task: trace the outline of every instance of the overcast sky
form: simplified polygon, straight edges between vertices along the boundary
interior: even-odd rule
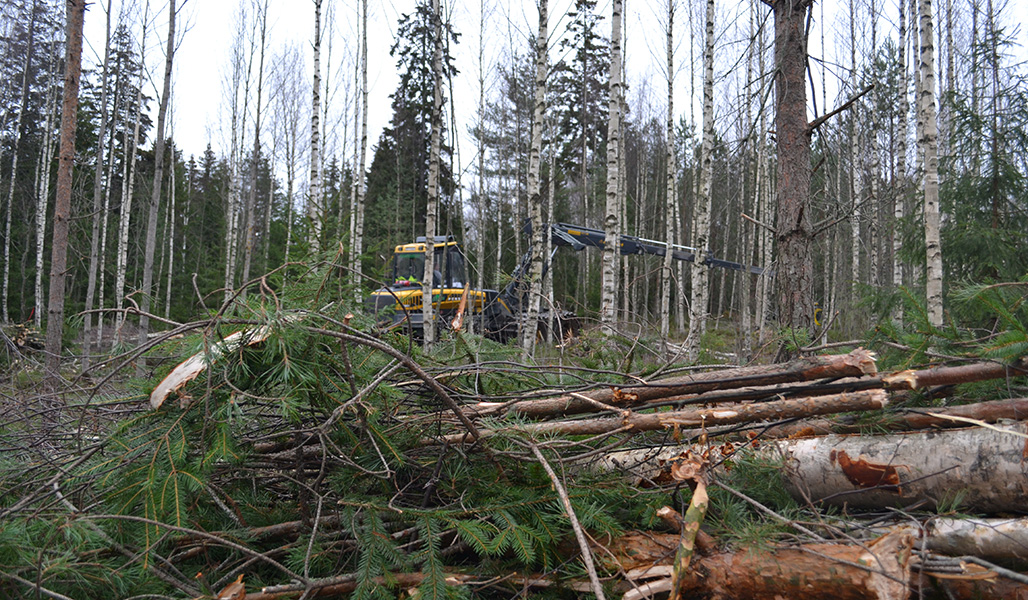
[[[187,0],[180,10],[180,38],[173,83],[175,144],[187,155],[202,153],[208,142],[223,156],[228,140],[221,124],[227,103],[223,98],[223,79],[229,67],[229,49],[241,0]],[[400,14],[412,12],[414,0],[370,0],[369,5],[369,153],[391,116],[389,95],[396,89],[395,61],[389,55]],[[664,0],[626,0],[626,75],[636,91],[646,79],[662,106],[664,37],[657,13],[663,11]],[[478,97],[477,68],[479,1],[455,1],[451,16],[462,38],[454,53],[461,74],[454,80],[458,130],[463,132],[473,115]],[[535,3],[530,0],[489,0],[490,10],[486,25],[487,65],[509,47],[509,37],[523,50],[528,35],[537,28]],[[313,0],[269,0],[269,53],[287,42],[304,44],[309,72],[312,59]],[[355,0],[323,0],[323,12],[334,11],[331,28],[323,15],[323,27],[332,30],[332,64],[327,64],[327,39],[322,46],[322,73],[338,79],[341,60],[351,61],[357,50]],[[163,73],[163,47],[167,24],[165,0],[154,0],[152,11],[157,13],[148,38],[147,57],[152,79],[148,91],[154,98]],[[816,6],[809,47],[812,55],[820,55],[822,5],[824,13],[826,45],[831,46],[835,37],[849,34],[841,31],[834,10],[848,10],[849,0],[825,0]],[[86,18],[85,64],[94,65],[102,60],[104,29],[104,0],[97,0],[90,3]],[[732,26],[744,27],[748,18],[744,2],[718,0],[719,30]],[[682,70],[677,77],[676,107],[682,114],[688,110],[687,65],[689,51],[683,44],[676,59]],[[572,0],[550,0],[551,49],[556,45],[554,36],[563,32]],[[1028,2],[1013,0],[1008,7],[1008,27],[1016,25],[1023,55],[1027,36],[1020,24],[1028,21]],[[742,52],[741,41],[719,35],[719,55],[735,58]],[[125,0],[130,22],[137,31],[144,0]],[[897,9],[887,0],[880,35],[895,35],[887,16]],[[610,0],[601,0],[597,9],[606,16],[601,33],[609,37]],[[676,37],[685,38],[686,16],[680,13],[676,20]],[[464,164],[473,159],[470,141],[462,141],[461,157]],[[835,76],[830,70],[828,88],[836,90]],[[117,15],[122,3],[114,0],[113,12]],[[835,52],[829,48],[826,53],[833,62]],[[733,66],[729,63],[720,68],[722,74]],[[310,103],[310,97],[296,100]],[[551,62],[558,57],[551,51]]]

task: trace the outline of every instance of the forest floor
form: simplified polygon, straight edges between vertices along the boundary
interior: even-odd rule
[[[519,350],[465,333],[450,331],[429,355],[401,334],[375,332],[371,324],[344,313],[281,310],[189,324],[82,370],[81,362],[68,369],[65,387],[47,392],[31,336],[10,329],[0,431],[0,597],[105,598],[278,598],[415,596],[661,598],[1028,598],[1028,475],[1028,401],[1024,396],[1028,358],[928,353],[897,340],[868,339],[798,352],[787,362],[739,361],[738,335],[726,327],[713,331],[695,365],[669,356],[678,346],[639,336],[605,339],[592,332],[540,348],[534,361],[522,362]],[[133,376],[145,356],[144,377]]]

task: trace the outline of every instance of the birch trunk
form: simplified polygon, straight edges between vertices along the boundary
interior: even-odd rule
[[[320,94],[321,79],[320,70],[321,20],[321,12],[322,0],[314,0],[315,14],[315,25],[313,46],[314,52],[314,76],[312,90],[312,101],[310,154],[310,183],[309,198],[307,206],[307,215],[310,222],[309,245],[311,255],[316,255],[320,253],[321,226],[323,213],[320,168]]]
[[[687,344],[687,360],[694,361],[698,357],[701,340],[706,329],[707,311],[709,299],[709,269],[702,263],[709,250],[711,198],[713,167],[712,155],[714,130],[713,119],[714,4],[714,0],[706,0],[703,101],[703,126],[699,183],[699,194],[694,205],[693,218],[694,234],[692,244],[696,250],[696,259],[691,266],[691,305],[690,328]]]
[[[28,45],[24,59],[20,94],[14,126],[14,139],[11,164],[10,180],[6,205],[6,214],[4,234],[3,238],[4,242],[3,258],[4,262],[2,289],[0,291],[0,304],[2,304],[2,319],[4,323],[10,323],[8,304],[9,289],[11,246],[10,241],[18,162],[24,113],[27,109],[29,82],[29,74],[34,48],[37,0],[35,0],[30,10],[27,35]]]
[[[157,228],[165,164],[165,129],[167,112],[170,101],[172,75],[175,44],[176,0],[169,0],[169,21],[165,55],[165,70],[155,135],[155,166],[153,188],[150,201],[145,243],[142,291],[140,302],[141,310],[139,340],[140,346],[146,343],[149,330],[149,315],[151,307],[154,270],[154,255],[156,246]],[[142,376],[146,364],[144,357],[140,357],[137,362],[136,374]]]
[[[66,0],[67,34],[61,126],[60,153],[54,214],[46,344],[46,354],[47,380],[58,381],[62,350],[68,239],[71,215],[72,178],[74,165],[79,86],[80,82],[84,16],[87,0]]]
[[[176,199],[176,167],[173,150],[171,167],[169,171],[169,207],[167,213],[166,239],[167,245],[167,264],[165,298],[163,315],[166,320],[170,319],[170,312],[172,297],[174,266],[175,237]],[[171,111],[171,119],[170,136],[174,141],[174,110],[172,106]]]
[[[136,169],[136,160],[142,116],[141,112],[143,96],[142,92],[144,83],[145,69],[141,68],[137,84],[136,109],[131,148],[125,156],[119,226],[118,251],[116,266],[115,301],[120,309],[125,296],[128,250],[128,237],[131,220],[132,203],[134,194],[134,180]],[[140,62],[145,64],[145,44],[147,36],[146,31],[149,20],[149,0],[144,4],[140,51]],[[126,314],[119,311],[116,315],[116,335],[120,338]]]
[[[924,123],[920,144],[924,154],[923,188],[926,253],[926,306],[929,323],[935,327],[943,326],[943,289],[942,252],[940,238],[941,213],[939,203],[936,108],[935,103],[935,72],[932,11],[931,0],[919,0],[919,13],[921,46],[920,53],[920,69],[922,82],[919,103]]]
[[[548,71],[548,11],[547,0],[538,0],[538,33],[536,39],[534,100],[528,178],[528,192],[532,230],[527,319],[521,331],[521,342],[523,357],[526,361],[533,355],[537,332],[542,294],[542,285],[544,254],[544,239],[543,204],[540,182],[542,135],[544,124]]]
[[[788,489],[794,497],[835,506],[847,506],[851,508],[880,508],[888,506],[906,506],[924,499],[928,511],[944,506],[988,513],[1022,511],[1028,490],[1028,481],[1023,455],[1028,427],[1022,421],[993,429],[979,428],[873,436],[832,436],[780,442],[776,448],[785,458]]]
[[[51,66],[46,85],[46,113],[43,129],[43,145],[37,162],[35,187],[36,193],[36,208],[35,219],[36,233],[35,280],[34,284],[35,298],[33,313],[33,323],[38,330],[42,326],[42,308],[45,302],[44,295],[43,277],[48,207],[52,162],[54,151],[54,130],[57,117],[57,100],[56,96],[58,88],[55,83],[59,61],[53,55],[50,62]],[[52,48],[55,56],[61,45],[54,41]]]
[[[892,241],[892,281],[894,292],[898,293],[903,284],[903,266],[899,256],[902,244],[899,225],[904,217],[904,204],[906,200],[907,170],[906,161],[909,105],[908,92],[909,87],[907,57],[908,37],[907,39],[906,3],[902,0],[898,3],[899,11],[899,59],[900,75],[899,86],[900,90],[899,105],[899,130],[897,142],[897,173],[894,194],[893,221],[891,225]],[[896,300],[891,315],[892,321],[902,326],[903,318],[902,303]]]
[[[424,346],[426,353],[430,351],[435,341],[435,325],[433,299],[433,289],[435,268],[434,259],[434,239],[437,222],[439,198],[439,176],[440,162],[442,94],[442,16],[439,0],[432,0],[433,20],[433,85],[434,83],[428,180],[428,194],[425,221],[425,258],[422,282],[422,295]]]
[[[617,240],[620,226],[619,220],[618,199],[620,173],[621,101],[622,88],[621,75],[621,39],[623,0],[613,0],[610,73],[609,84],[610,93],[607,150],[606,196],[604,222],[605,236],[607,240]],[[605,244],[603,250],[601,304],[601,324],[604,334],[612,335],[616,332],[617,307],[616,303],[617,293],[619,250],[617,243]]]
[[[106,22],[104,56],[101,68],[100,123],[98,130],[93,192],[93,212],[90,241],[90,249],[86,296],[84,310],[83,338],[85,342],[83,364],[83,370],[87,370],[89,366],[93,337],[93,311],[96,292],[98,271],[101,270],[102,256],[100,252],[101,220],[106,218],[106,212],[103,205],[104,186],[105,147],[106,133],[108,126],[108,88],[111,35],[111,18],[112,0],[108,0],[106,6]],[[101,315],[97,320],[103,320]]]
[[[120,125],[117,111],[113,113],[110,125],[109,146],[112,150],[108,154],[106,170],[107,174],[106,178],[107,183],[104,187],[100,238],[99,259],[97,278],[97,307],[102,310],[105,308],[106,271],[105,266],[107,254],[108,231],[110,220],[110,206],[115,163],[114,145],[116,133]],[[104,314],[100,313],[97,318],[95,338],[98,352],[102,344],[104,328]],[[119,86],[115,91],[113,106],[118,106],[120,93]],[[127,144],[124,144],[124,152],[128,151]]]
[[[852,306],[856,305],[858,292],[857,287],[861,282],[860,259],[861,224],[861,198],[863,194],[861,170],[858,164],[859,148],[861,134],[857,124],[858,116],[855,111],[850,111],[849,121],[850,137],[848,148],[850,175],[849,179],[850,183],[851,217],[850,221],[851,245],[850,270],[850,297]],[[858,70],[856,51],[856,24],[857,16],[855,0],[849,0],[850,20],[849,18],[851,64],[850,85],[852,94],[856,94],[858,86],[857,74]],[[859,319],[859,311],[853,311],[854,316]]]
[[[233,46],[232,66],[230,86],[231,90],[231,134],[229,160],[229,186],[226,207],[226,224],[224,290],[223,302],[228,303],[234,292],[237,268],[237,250],[239,230],[239,205],[240,201],[239,168],[241,147],[240,130],[239,90],[243,75],[243,44],[248,26],[245,13],[239,16]],[[245,119],[249,80],[249,72],[246,76],[242,116]]]
[[[362,263],[365,211],[366,184],[365,171],[368,135],[367,130],[368,94],[368,75],[367,16],[367,0],[361,0],[361,57],[360,61],[361,81],[361,116],[360,133],[359,164],[354,176],[356,187],[356,200],[351,216],[353,223],[351,241],[352,270],[354,285],[358,290],[361,284],[362,276]]]

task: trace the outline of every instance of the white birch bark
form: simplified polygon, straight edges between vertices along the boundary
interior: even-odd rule
[[[54,130],[57,122],[57,88],[56,83],[58,62],[56,54],[61,45],[52,39],[52,54],[50,62],[51,67],[46,84],[46,114],[43,127],[43,142],[37,165],[35,187],[37,196],[36,201],[35,224],[36,228],[35,279],[34,283],[35,301],[33,313],[33,324],[37,329],[41,329],[43,308],[46,304],[43,282],[47,220],[47,214],[49,202],[51,173],[55,148]]]
[[[360,287],[362,276],[362,263],[365,211],[366,185],[366,177],[365,173],[368,137],[367,113],[368,109],[368,55],[367,32],[367,0],[361,0],[361,8],[362,12],[361,21],[360,96],[360,110],[361,118],[359,138],[360,145],[359,152],[359,164],[355,172],[356,192],[356,201],[351,216],[354,224],[352,232],[352,269],[354,285]]]
[[[850,170],[850,187],[851,205],[850,228],[851,253],[850,260],[850,276],[851,286],[850,290],[851,304],[855,306],[857,298],[857,286],[861,283],[860,260],[862,179],[861,170],[858,164],[858,150],[860,134],[855,111],[851,111],[849,119],[850,138],[847,150]],[[857,12],[855,0],[849,0],[849,17],[851,66],[850,83],[851,94],[857,94],[857,74],[858,68],[856,54],[856,28]],[[859,314],[854,312],[855,317]]]
[[[694,208],[694,235],[692,244],[696,249],[696,259],[692,264],[692,281],[690,329],[687,346],[687,357],[691,362],[698,357],[701,340],[706,329],[707,309],[709,298],[709,270],[703,263],[709,245],[712,178],[713,170],[712,152],[714,131],[713,118],[714,5],[714,0],[707,0],[705,36],[703,101],[703,127],[699,184],[700,188]]]
[[[619,203],[618,199],[620,176],[620,165],[619,154],[621,131],[621,96],[622,92],[621,71],[621,39],[623,0],[613,0],[610,70],[609,87],[610,93],[607,149],[606,199],[604,217],[604,226],[606,242],[603,249],[601,300],[601,326],[604,334],[611,335],[615,334],[617,313],[616,309],[619,257],[618,237],[619,227]]]
[[[899,5],[899,66],[900,70],[899,131],[897,138],[897,172],[894,198],[892,232],[892,278],[893,288],[896,293],[903,285],[903,264],[899,257],[902,244],[899,225],[905,214],[904,207],[907,189],[907,142],[909,113],[907,47],[908,49],[908,30],[906,16],[906,2],[900,0]],[[902,325],[903,319],[902,303],[896,300],[890,317],[897,325]]]
[[[919,0],[920,37],[921,41],[920,57],[921,85],[919,104],[924,126],[920,142],[924,155],[923,187],[926,252],[926,305],[929,322],[935,327],[943,326],[943,299],[942,295],[943,279],[940,234],[941,214],[939,203],[936,108],[935,103],[935,72],[932,11],[931,0]]]
[[[667,90],[665,165],[665,241],[667,245],[660,274],[661,295],[660,314],[660,336],[667,354],[670,331],[671,285],[673,277],[671,245],[675,243],[675,224],[674,220],[677,198],[676,158],[675,145],[674,86],[675,73],[673,40],[674,36],[674,15],[676,7],[676,0],[666,0],[666,68]]]
[[[423,327],[425,352],[429,352],[435,342],[435,324],[433,300],[433,289],[435,268],[434,244],[439,198],[439,180],[441,133],[442,89],[442,16],[439,0],[432,0],[433,28],[433,81],[434,85],[433,104],[431,119],[431,135],[428,180],[428,194],[425,221],[425,257],[422,284]]]
[[[119,223],[117,259],[116,264],[115,300],[120,308],[125,296],[128,252],[128,235],[131,222],[132,201],[135,192],[134,183],[136,168],[136,155],[138,148],[141,120],[142,95],[145,70],[142,66],[145,62],[145,47],[147,35],[146,31],[149,18],[149,1],[144,4],[140,51],[140,70],[138,79],[132,142],[124,161],[123,181]],[[120,338],[125,318],[124,312],[117,312],[116,317],[116,335]]]
[[[320,175],[321,171],[320,142],[320,88],[321,84],[320,63],[321,28],[321,12],[322,0],[314,0],[315,14],[315,27],[313,44],[314,56],[314,74],[312,90],[311,134],[310,147],[310,176],[309,197],[307,205],[307,215],[310,223],[309,242],[310,254],[315,255],[320,254],[320,248],[323,213],[321,184]]]
[[[527,318],[521,332],[521,343],[523,356],[526,360],[533,355],[537,332],[542,294],[542,283],[544,255],[544,240],[543,203],[540,186],[541,154],[548,72],[548,7],[547,0],[538,0],[538,33],[536,39],[534,100],[528,178],[528,194],[532,228],[531,255],[529,270],[529,290]]]
[[[232,51],[232,62],[230,80],[228,84],[231,96],[231,118],[229,162],[229,185],[226,210],[225,269],[224,275],[223,300],[226,304],[234,293],[237,270],[239,227],[240,183],[240,156],[243,143],[241,136],[240,129],[245,132],[245,127],[240,127],[240,120],[245,119],[249,82],[248,68],[244,81],[244,54],[243,45],[248,27],[245,11],[240,11],[236,25],[236,31]],[[240,88],[243,84],[243,107],[240,111]]]
[[[4,262],[2,288],[0,292],[0,305],[3,323],[10,323],[8,304],[10,271],[10,244],[14,195],[24,113],[27,107],[27,98],[29,87],[29,74],[34,47],[34,35],[36,20],[36,7],[37,1],[33,2],[29,16],[29,24],[27,32],[28,46],[24,59],[20,95],[17,107],[17,115],[14,122],[14,139],[11,163],[10,180],[6,205],[6,214],[3,240],[4,240],[3,260]]]
[[[176,166],[173,151],[171,167],[169,173],[169,207],[167,213],[167,223],[165,237],[167,241],[167,261],[165,297],[163,315],[166,320],[170,318],[174,269],[175,239],[175,223],[177,211],[176,206]],[[171,114],[170,137],[174,141],[174,112],[173,104],[170,110]]]

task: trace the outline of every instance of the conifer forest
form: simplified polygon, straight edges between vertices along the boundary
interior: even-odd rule
[[[881,599],[1028,598],[1028,31],[1028,9],[1015,0],[395,0],[4,0],[0,10],[0,599],[308,599],[314,598]]]

